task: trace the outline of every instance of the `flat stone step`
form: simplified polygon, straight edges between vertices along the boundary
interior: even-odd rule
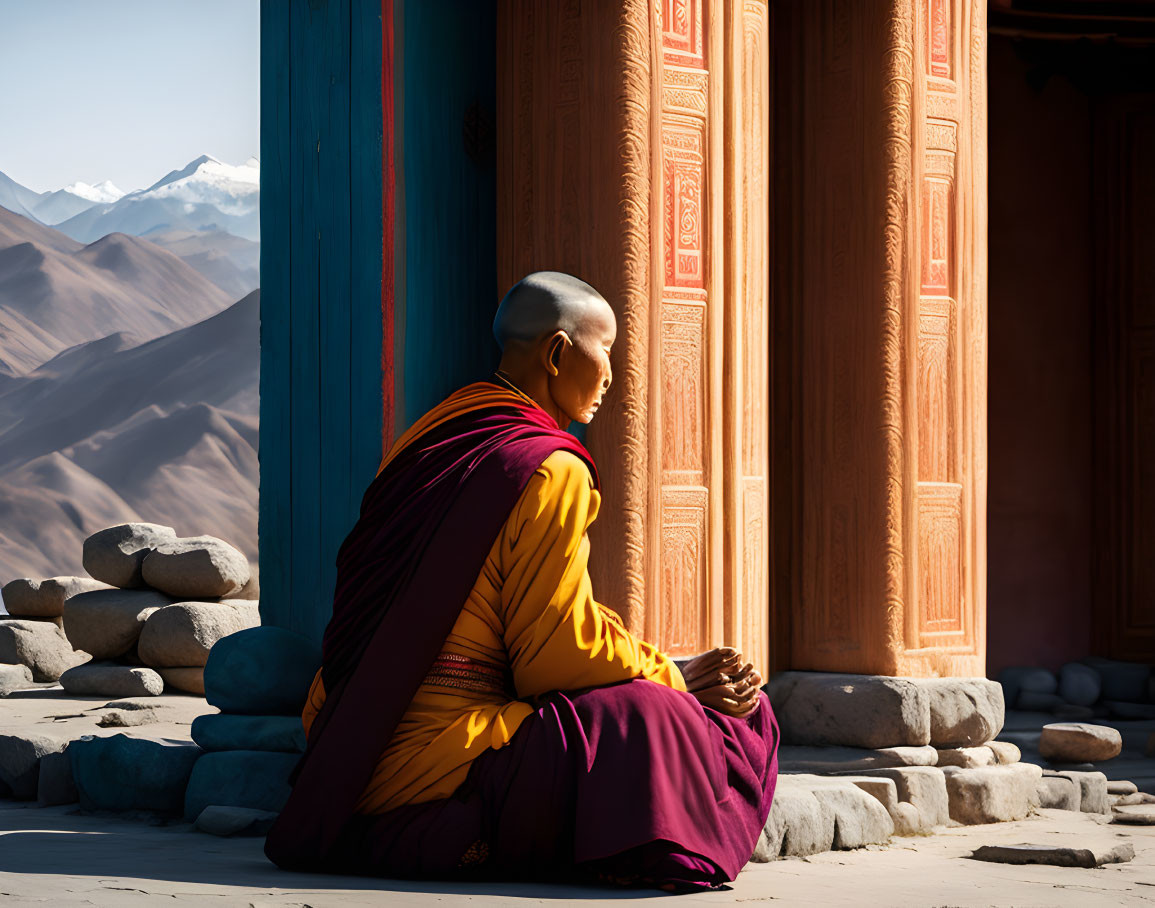
[[[991,845],[978,847],[971,855],[975,860],[1013,864],[1044,864],[1053,866],[1091,868],[1114,863],[1130,862],[1135,856],[1134,846],[1129,843],[1121,843],[1108,848],[1093,849],[1082,847],[1070,847],[1034,844],[1006,845]]]

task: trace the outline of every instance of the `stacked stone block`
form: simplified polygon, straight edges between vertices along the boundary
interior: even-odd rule
[[[778,759],[781,773],[771,814],[754,858],[759,860],[887,841],[890,835],[926,834],[943,825],[993,822],[1023,818],[1037,805],[1041,768],[1021,762],[1016,746],[996,741],[1005,717],[1002,687],[982,678],[915,679],[786,671],[774,677],[766,687],[783,735]]]
[[[221,713],[197,717],[192,726],[192,738],[205,752],[193,770],[185,796],[184,815],[202,830],[219,834],[263,834],[290,794],[288,779],[306,745],[301,717],[308,691],[321,662],[320,648],[305,638],[277,627],[250,628],[222,639],[211,651],[204,672],[205,697]]]
[[[0,693],[24,686],[24,673],[11,667],[27,668],[28,682],[55,682],[69,669],[88,661],[89,654],[71,643],[63,630],[63,613],[66,600],[79,593],[108,588],[106,583],[83,577],[60,576],[44,579],[19,578],[6,583],[1,591],[8,614],[0,622]]]
[[[178,537],[172,527],[133,522],[104,529],[84,540],[83,566],[102,587],[65,598],[62,613],[64,632],[73,646],[90,654],[92,661],[61,674],[60,681],[65,690],[73,694],[118,697],[159,695],[166,687],[203,695],[203,668],[212,646],[222,637],[259,624],[258,600],[246,598],[255,588],[247,560],[241,552],[223,540],[210,536]]]

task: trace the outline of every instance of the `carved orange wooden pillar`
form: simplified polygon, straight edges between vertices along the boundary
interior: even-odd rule
[[[985,668],[986,349],[986,234],[985,3],[980,0],[897,0],[876,4],[827,0],[776,5],[775,64],[775,307],[774,440],[790,451],[773,459],[775,667],[909,675],[982,675]]]
[[[505,0],[498,7],[498,268],[502,291],[530,270],[549,268],[574,272],[603,291],[620,315],[613,390],[587,437],[603,475],[603,512],[592,534],[595,594],[623,613],[631,627],[673,654],[689,654],[723,642],[738,646],[764,670],[767,664],[767,299],[768,13],[766,1],[679,0],[524,3]]]

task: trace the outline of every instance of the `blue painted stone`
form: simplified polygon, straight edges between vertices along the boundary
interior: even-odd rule
[[[290,793],[288,778],[300,758],[295,754],[254,751],[223,751],[206,754],[198,761],[187,786],[184,803],[185,817],[194,822],[208,806],[238,807],[277,812],[282,808]]]
[[[1055,694],[1058,687],[1058,681],[1054,674],[1045,669],[1037,667],[1016,666],[1004,668],[1000,673],[997,680],[1003,686],[1005,703],[1009,709],[1013,703],[1019,709],[1030,708],[1018,705],[1020,692],[1028,691],[1032,693],[1051,695]]]
[[[1096,657],[1090,657],[1080,661],[1096,670],[1101,679],[1101,699],[1137,703],[1141,703],[1146,699],[1148,692],[1148,682],[1151,675],[1151,667],[1146,664],[1129,662]]]
[[[296,716],[256,716],[225,714],[199,715],[192,723],[191,734],[194,741],[206,751],[263,751],[301,753],[305,750],[306,736],[301,719]]]
[[[1099,700],[1101,692],[1101,680],[1098,672],[1090,666],[1080,663],[1067,663],[1060,669],[1058,694],[1069,704],[1085,707],[1090,707]]]
[[[244,630],[221,639],[211,649],[204,671],[205,695],[208,703],[227,713],[254,715],[300,715],[314,676],[321,664],[321,647],[302,636],[279,627],[263,626]]]
[[[194,743],[166,740],[154,740],[117,735],[101,738],[84,738],[71,742],[67,750],[80,803],[84,809],[142,809],[179,813],[183,807],[186,785],[202,751]]]

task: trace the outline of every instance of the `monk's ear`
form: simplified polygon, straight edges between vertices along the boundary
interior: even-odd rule
[[[558,330],[550,339],[547,346],[546,369],[550,375],[556,377],[559,372],[561,352],[565,346],[572,343],[564,330]]]

